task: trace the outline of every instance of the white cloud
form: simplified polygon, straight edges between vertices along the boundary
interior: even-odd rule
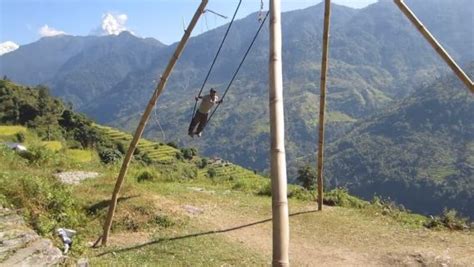
[[[19,45],[15,43],[10,41],[5,41],[7,42],[0,43],[0,55],[2,55],[13,51],[19,48]]]
[[[58,30],[48,26],[49,25],[44,25],[39,29],[39,33],[41,37],[49,37],[53,36],[66,34],[65,32]]]
[[[102,15],[102,22],[100,27],[99,34],[104,35],[117,35],[124,31],[129,31],[125,25],[129,17],[125,14],[115,14],[108,12],[108,13]]]

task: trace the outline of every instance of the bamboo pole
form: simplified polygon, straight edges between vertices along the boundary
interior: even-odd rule
[[[166,85],[167,80],[183,50],[193,30],[204,10],[209,0],[202,0],[191,21],[168,64],[150,100],[140,121],[123,162],[119,175],[116,182],[108,212],[106,220],[103,227],[102,244],[106,247],[117,203],[118,195],[124,180],[130,162],[137,145],[143,133],[145,127],[153,108]]]
[[[410,8],[405,4],[403,0],[394,0],[395,4],[398,6],[401,11],[411,22],[430,44],[435,50],[454,72],[459,78],[468,88],[474,94],[474,83],[469,77],[448,53],[436,39],[422,23],[416,16]]]
[[[317,172],[318,202],[318,210],[322,211],[323,201],[323,174],[324,152],[324,136],[325,116],[326,96],[327,74],[328,65],[329,43],[330,20],[331,10],[331,0],[325,0],[324,26],[321,70],[320,93],[319,125],[319,131],[318,154]]]
[[[270,86],[269,91],[270,125],[271,143],[271,169],[272,195],[273,253],[272,266],[289,266],[289,259],[288,255],[289,245],[289,223],[287,193],[287,180],[285,150],[284,137],[284,120],[283,97],[282,58],[281,16],[280,0],[270,0],[270,38],[269,73],[269,82]]]

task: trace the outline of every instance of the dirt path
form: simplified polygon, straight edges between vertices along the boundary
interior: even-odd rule
[[[391,266],[395,265],[410,266],[474,266],[474,235],[470,234],[422,229],[410,229],[394,223],[387,223],[387,218],[371,218],[362,215],[356,210],[326,207],[324,212],[316,212],[314,205],[302,204],[297,204],[290,211],[290,263],[295,266]],[[272,228],[269,202],[262,206],[255,205],[250,209],[244,204],[237,202],[221,202],[217,205],[208,205],[200,206],[205,212],[197,218],[203,228],[211,230],[219,229],[221,234],[227,237],[229,241],[238,242],[249,249],[258,251],[266,257],[271,260],[272,246]]]
[[[323,212],[315,211],[314,204],[290,201],[290,263],[295,266],[474,266],[474,235],[466,233],[428,230],[423,228],[413,228],[405,227],[384,216],[364,215],[360,210],[326,207]],[[198,229],[203,235],[223,235],[227,241],[237,244],[264,256],[271,263],[272,246],[271,199],[239,194],[227,195],[217,192],[191,190],[186,193],[178,193],[171,196],[147,195],[150,203],[154,203],[158,209],[177,216],[190,216],[192,227]],[[114,237],[116,245],[122,246],[120,239],[130,239],[130,235]],[[148,234],[139,233],[141,244],[150,241]]]

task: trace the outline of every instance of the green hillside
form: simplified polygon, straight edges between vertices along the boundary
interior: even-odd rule
[[[0,144],[0,235],[7,237],[5,250],[0,251],[0,264],[17,252],[9,248],[12,240],[23,237],[18,229],[11,231],[4,226],[10,212],[20,213],[31,228],[44,237],[51,238],[58,247],[62,242],[53,232],[60,227],[72,228],[78,232],[71,252],[63,264],[72,265],[79,259],[85,259],[93,265],[166,265],[180,266],[267,265],[271,256],[271,199],[270,180],[254,172],[218,158],[202,158],[194,148],[179,148],[174,145],[142,140],[132,162],[120,196],[108,247],[95,249],[90,246],[101,233],[110,197],[120,167],[121,159],[130,139],[129,135],[112,128],[95,124],[86,118],[67,109],[62,102],[47,95],[45,89],[33,90],[4,81],[0,81],[0,104],[13,103],[10,109],[3,109],[0,115],[0,142],[20,142],[28,148],[27,152],[17,152]],[[472,224],[456,215],[455,210],[446,211],[438,217],[430,218],[408,212],[391,201],[375,198],[368,202],[349,195],[345,190],[337,189],[325,194],[323,212],[317,212],[313,192],[296,185],[289,185],[288,191],[290,210],[291,234],[290,254],[292,265],[309,265],[318,257],[324,265],[344,265],[441,264],[467,265],[474,260],[469,251],[473,243]],[[25,241],[26,250],[33,243]],[[82,176],[93,172],[94,176]],[[29,109],[20,108],[28,105]],[[451,248],[447,253],[446,246]]]
[[[357,123],[354,130],[342,138],[330,144],[326,154],[328,158],[325,170],[331,186],[347,186],[352,193],[370,199],[374,194],[388,197],[410,209],[427,214],[437,214],[447,207],[456,209],[467,216],[474,217],[474,164],[473,155],[474,142],[474,99],[461,82],[452,75],[421,87],[411,96],[398,102],[390,108],[374,117]],[[474,73],[472,66],[469,73]]]
[[[72,102],[75,108],[101,123],[128,131],[133,130],[141,112],[176,45],[164,46],[155,40],[140,38],[125,32],[117,36],[90,37],[59,36],[45,38],[0,57],[2,66],[0,74],[20,83],[33,84],[46,83],[54,94]],[[407,96],[422,83],[429,81],[434,77],[446,73],[447,68],[432,49],[391,1],[384,0],[362,9],[355,9],[333,4],[332,15],[328,102],[331,121],[328,125],[328,137],[336,139],[342,135],[357,121],[372,115],[398,98]],[[191,38],[170,79],[166,90],[157,105],[157,116],[169,140],[183,146],[197,147],[206,157],[218,156],[247,167],[261,171],[267,169],[268,115],[268,85],[266,68],[268,61],[268,31],[264,28],[215,119],[204,132],[206,139],[214,142],[189,140],[186,131],[192,109],[194,96],[198,91],[226,28],[225,25]],[[310,8],[282,13],[284,77],[288,158],[291,174],[295,174],[299,163],[298,159],[315,151],[321,49],[323,5],[319,4]],[[409,4],[424,23],[458,62],[462,65],[474,60],[472,27],[469,18],[473,18],[474,10],[470,0],[409,0]],[[235,22],[209,81],[209,86],[216,86],[221,95],[258,26],[257,15],[252,14]],[[162,135],[159,127],[152,122],[146,133],[149,138],[157,138]]]
[[[267,265],[271,256],[271,200],[268,180],[238,166],[224,162],[210,162],[204,167],[198,157],[188,160],[175,158],[173,162],[147,164],[137,160],[133,161],[120,196],[108,248],[93,249],[89,246],[100,236],[111,193],[121,164],[102,164],[98,156],[86,163],[65,157],[67,150],[53,151],[43,147],[41,160],[32,162],[11,150],[0,146],[0,206],[17,209],[31,227],[44,237],[51,238],[57,246],[61,246],[60,240],[54,234],[54,228],[65,227],[76,230],[79,234],[75,238],[73,248],[65,264],[73,264],[79,259],[86,259],[91,265],[127,265],[134,266],[151,265],[182,266]],[[315,257],[321,257],[321,262],[328,265],[363,264],[385,265],[400,262],[406,263],[443,264],[448,263],[464,265],[473,260],[468,251],[474,241],[474,237],[467,224],[450,212],[434,220],[401,210],[392,203],[376,199],[369,203],[350,196],[340,189],[326,194],[325,203],[336,206],[326,206],[323,212],[317,212],[310,193],[299,187],[293,185],[290,189],[290,213],[291,230],[290,257],[293,265],[309,265]],[[75,186],[58,182],[57,170],[62,172],[75,171],[93,171],[99,173],[99,177],[87,179]],[[33,132],[27,131],[26,145],[34,138]],[[9,254],[0,254],[0,262],[9,258]],[[452,248],[448,253],[444,250],[447,244]],[[30,201],[33,194],[36,201]]]

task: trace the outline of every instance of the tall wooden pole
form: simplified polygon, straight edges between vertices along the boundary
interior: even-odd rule
[[[119,175],[116,182],[108,212],[106,220],[103,227],[102,244],[106,247],[117,203],[118,195],[124,180],[130,162],[137,145],[143,133],[145,127],[153,108],[166,85],[167,80],[183,50],[190,36],[192,31],[197,23],[209,0],[203,0],[194,15],[180,42],[177,47],[164,72],[142,116],[123,162]]]
[[[281,17],[280,0],[270,0],[270,37],[269,82],[270,85],[269,92],[270,126],[271,142],[271,175],[272,187],[273,241],[273,253],[272,266],[289,266],[289,259],[288,255],[289,245],[289,222],[287,192],[287,180],[284,132],[283,88],[282,67],[282,48],[281,25]]]
[[[474,86],[473,82],[448,53],[429,31],[416,16],[404,2],[403,0],[394,0],[395,3],[399,8],[402,12],[411,22],[430,44],[435,50],[454,72],[459,78],[468,88],[474,94]]]
[[[320,96],[319,123],[319,131],[318,154],[318,162],[317,166],[318,170],[317,176],[318,198],[318,210],[322,210],[323,202],[323,174],[324,152],[324,136],[325,116],[326,96],[327,74],[328,65],[329,43],[330,20],[331,10],[331,0],[325,0],[324,26],[323,37],[322,61],[321,66]]]

